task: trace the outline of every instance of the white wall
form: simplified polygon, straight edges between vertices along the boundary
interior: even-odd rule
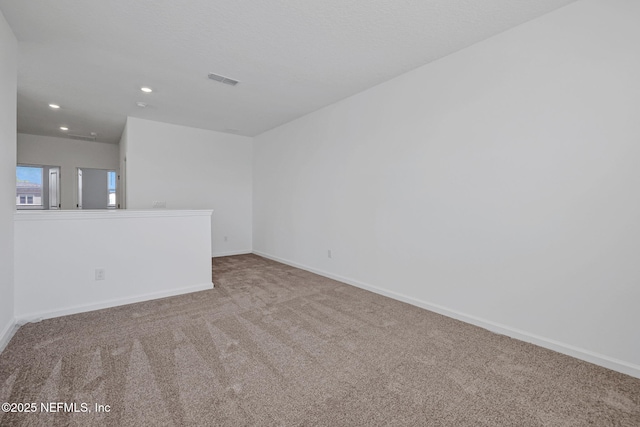
[[[583,0],[254,138],[254,251],[335,277],[502,332],[640,377],[640,308],[640,197],[640,54],[640,2],[624,0]]]
[[[23,134],[18,134],[17,141],[17,162],[23,164],[41,164],[61,167],[61,176],[60,185],[62,209],[76,209],[77,199],[77,184],[76,171],[78,167],[115,170],[119,170],[119,146],[114,144],[74,140],[66,138],[62,138]]]
[[[143,212],[118,210],[106,211],[19,211],[15,215],[15,315],[20,323],[40,318],[46,318],[212,288],[210,248],[210,211],[169,211]],[[105,280],[96,280],[95,269],[104,269]]]
[[[127,124],[126,175],[127,209],[151,209],[154,201],[166,202],[166,209],[213,209],[212,228],[212,256],[252,252],[252,138],[128,117]]]
[[[16,123],[17,63],[17,42],[1,11],[0,13],[0,351],[4,348],[13,330],[14,319],[13,258],[13,215],[15,208]]]

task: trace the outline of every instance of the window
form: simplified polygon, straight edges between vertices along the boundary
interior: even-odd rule
[[[17,166],[16,171],[16,204],[18,208],[30,207],[43,208],[43,167],[31,166]]]
[[[108,171],[107,177],[108,183],[108,208],[116,208],[116,181],[117,177],[115,171]]]
[[[59,181],[60,171],[60,167],[56,166],[38,165],[22,165],[18,164],[16,168],[16,203],[17,209],[60,209],[60,186]]]

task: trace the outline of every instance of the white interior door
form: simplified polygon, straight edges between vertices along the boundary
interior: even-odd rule
[[[77,207],[78,209],[82,209],[82,204],[83,206],[82,199],[83,188],[82,179],[82,170],[78,168],[77,172],[78,174],[78,202]]]
[[[60,168],[56,167],[49,167],[49,209],[54,210],[60,209],[60,180],[59,182],[60,174]]]

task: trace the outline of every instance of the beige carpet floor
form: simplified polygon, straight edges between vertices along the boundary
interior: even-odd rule
[[[427,426],[640,426],[640,380],[500,335],[375,294],[252,255],[213,259],[214,290],[42,321],[21,327],[0,357],[0,402],[37,403],[37,413],[0,413],[0,425],[227,426],[257,425],[356,426],[398,425]],[[76,403],[78,412],[43,413],[41,404]],[[95,404],[110,405],[110,412],[95,413]]]

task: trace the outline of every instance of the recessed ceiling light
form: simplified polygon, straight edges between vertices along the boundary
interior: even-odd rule
[[[49,104],[49,108],[50,107],[53,109],[59,109],[60,107],[59,105],[55,104]]]
[[[151,93],[153,90],[151,88],[147,87],[141,87],[141,91],[145,92],[146,93]]]
[[[62,126],[61,125],[60,130],[64,131],[68,131],[68,127]]]

